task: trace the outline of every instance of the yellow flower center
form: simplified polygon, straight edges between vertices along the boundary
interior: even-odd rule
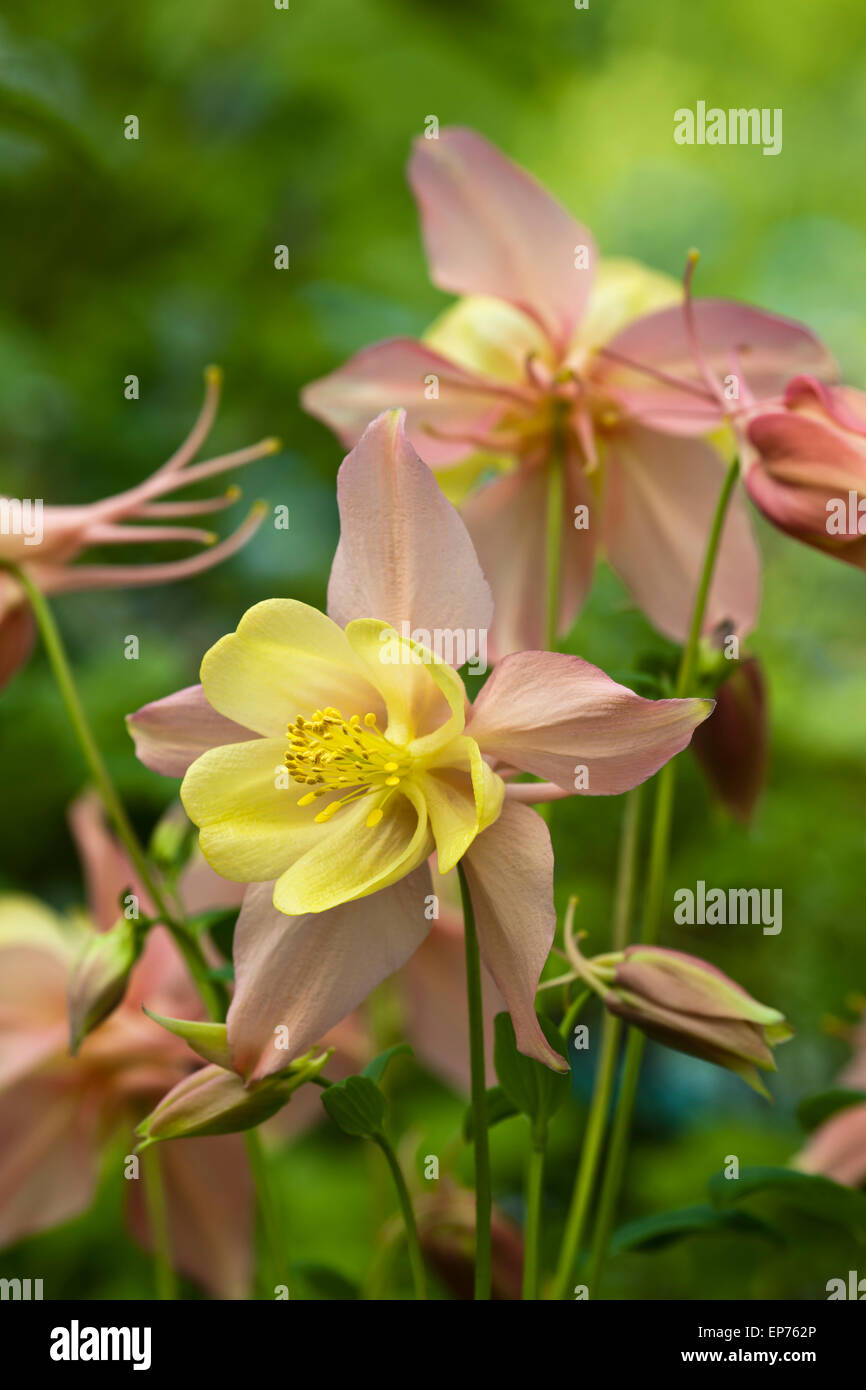
[[[298,806],[312,805],[319,797],[343,788],[348,789],[345,795],[331,802],[313,818],[318,822],[326,822],[346,805],[372,793],[384,793],[365,821],[371,829],[382,820],[385,804],[411,769],[412,760],[406,751],[389,742],[378,728],[375,714],[353,715],[347,720],[335,707],[315,712],[309,720],[300,715],[288,726],[289,748],[284,760],[293,781],[315,788],[300,798]]]

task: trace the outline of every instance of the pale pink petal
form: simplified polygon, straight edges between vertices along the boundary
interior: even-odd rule
[[[428,464],[439,467],[458,461],[474,451],[470,438],[490,431],[508,406],[514,388],[476,375],[415,339],[399,338],[377,343],[359,352],[336,371],[304,387],[300,397],[305,410],[329,426],[345,445],[355,446],[370,422],[384,411],[402,407],[406,412],[406,429],[411,442]]]
[[[494,615],[488,652],[494,661],[511,652],[546,647],[545,555],[547,546],[548,470],[543,464],[524,465],[479,489],[468,498],[461,509],[482,566],[493,591]],[[575,459],[569,458],[564,473],[560,576],[559,633],[568,631],[581,607],[591,584],[594,562],[593,530],[575,530],[575,506],[591,504],[585,479]]]
[[[431,886],[427,864],[393,885],[373,895],[323,912],[290,918],[273,907],[273,884],[253,884],[247,890],[234,936],[235,991],[228,1017],[229,1042],[235,1067],[245,1077],[255,1080],[277,1071],[321,1041],[325,1034],[349,1013],[383,980],[401,966],[426,936],[432,924],[426,913]]]
[[[529,652],[511,655],[497,665],[474,703],[467,729],[485,755],[554,782],[566,789],[591,795],[618,795],[648,778],[688,743],[695,727],[710,713],[713,701],[696,699],[646,700],[575,655],[544,652]]]
[[[797,1157],[796,1166],[803,1171],[821,1174],[839,1183],[858,1188],[866,1178],[866,1104],[851,1105],[833,1116],[814,1131],[805,1147]]]
[[[407,963],[399,977],[405,996],[405,1032],[419,1059],[435,1074],[460,1091],[469,1094],[470,1082],[464,936],[462,922],[444,911],[423,943]],[[504,1004],[490,976],[482,970],[485,1057],[488,1086],[495,1085],[496,1077],[493,1056],[493,1020]]]
[[[709,389],[694,352],[682,306],[675,306],[638,318],[607,344],[596,372],[596,379],[615,395],[627,413],[658,430],[675,433],[704,433],[720,420],[722,408]],[[736,377],[736,393],[728,396],[729,409],[781,395],[791,377],[805,372],[826,380],[835,377],[836,368],[832,357],[817,338],[801,324],[733,301],[705,299],[693,301],[694,325],[702,359],[724,389],[726,378]],[[664,373],[684,384],[680,388],[653,373]],[[644,368],[640,371],[623,365],[623,359]]]
[[[408,636],[417,631],[463,634],[465,651],[458,665],[478,652],[479,633],[486,633],[492,619],[493,601],[464,522],[442,493],[431,471],[406,440],[404,412],[390,411],[376,418],[340,468],[337,487],[342,530],[328,585],[328,613],[342,627],[357,618],[375,618],[391,623],[401,633],[403,624],[409,624]]]
[[[152,914],[154,907],[116,838],[109,832],[100,800],[93,791],[79,797],[69,808],[68,819],[83,870],[90,912],[98,926],[108,930],[121,916],[120,898],[123,893],[130,891],[138,896],[141,912]]]
[[[182,777],[194,761],[203,753],[214,747],[248,741],[256,736],[251,731],[217,713],[206,699],[201,684],[183,689],[165,698],[149,703],[127,718],[127,727],[133,739],[137,757],[148,767],[167,776]]]
[[[608,559],[654,626],[672,640],[683,644],[688,633],[713,518],[727,467],[717,452],[707,443],[664,435],[636,426],[614,432],[610,439],[605,467],[604,538]],[[742,493],[738,488],[730,500],[702,629],[705,633],[720,629],[726,634],[746,635],[756,623],[760,593],[760,560]]]
[[[68,1220],[87,1207],[96,1189],[98,1162],[95,1131],[96,1117],[92,1107],[82,1102],[81,1096],[56,1078],[28,1078],[0,1096],[0,1150],[4,1156],[0,1174],[0,1247]]]
[[[233,882],[216,873],[208,864],[200,850],[196,848],[181,873],[178,884],[179,896],[186,912],[193,915],[207,911],[240,907],[246,885]]]
[[[540,184],[480,135],[466,128],[443,129],[437,139],[418,139],[409,166],[409,180],[419,206],[425,244],[434,282],[443,289],[461,294],[487,294],[512,302],[539,322],[557,346],[563,348],[582,313],[591,287],[596,251],[590,235]],[[576,262],[583,263],[578,247],[585,248],[586,266],[577,269]]]
[[[233,1135],[175,1140],[158,1145],[144,1161],[160,1161],[165,1189],[169,1235],[174,1264],[178,1269],[220,1299],[241,1299],[249,1297],[253,1270],[254,1215],[253,1186],[242,1137]],[[128,1184],[128,1220],[136,1240],[148,1249],[152,1247],[142,1181]]]
[[[553,941],[556,919],[553,897],[553,855],[548,828],[535,810],[507,801],[497,821],[476,838],[463,861],[472,899],[481,956],[504,1000],[513,1021],[519,1050],[557,1070],[567,1070],[567,1062],[549,1045],[537,1021],[534,1002],[539,978]]]

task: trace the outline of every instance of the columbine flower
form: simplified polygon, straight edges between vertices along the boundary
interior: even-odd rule
[[[599,993],[607,1009],[669,1047],[731,1070],[761,1094],[768,1095],[756,1069],[776,1070],[771,1048],[789,1039],[794,1033],[780,1012],[759,1003],[737,984],[709,963],[677,950],[635,944],[620,951],[586,960],[580,956],[573,938],[567,933],[567,949],[580,977]]]
[[[845,1185],[859,1188],[866,1179],[866,1103],[860,1102],[845,1106],[816,1128],[803,1148],[793,1161],[794,1166],[804,1172],[821,1174]],[[863,1093],[866,1089],[866,1020],[861,1022],[851,1038],[855,1054],[838,1077],[837,1087]],[[848,1024],[843,1028],[850,1035]]]
[[[43,593],[146,586],[179,580],[211,568],[236,553],[259,527],[265,511],[259,503],[235,532],[219,543],[214,533],[197,527],[175,524],[178,519],[221,511],[239,498],[240,490],[234,486],[218,497],[166,501],[160,500],[181,489],[278,451],[281,443],[272,438],[212,459],[193,463],[213,425],[220,395],[221,373],[217,367],[206,370],[204,404],[188,436],[171,457],[141,484],[98,502],[80,505],[50,506],[1,497],[0,562],[23,567]],[[33,641],[33,625],[23,592],[12,575],[0,571],[0,687],[27,661]],[[125,564],[75,563],[86,549],[94,546],[190,541],[207,547],[204,551],[184,559],[143,565]]]
[[[93,929],[92,922],[62,921],[36,900],[10,895],[0,899],[0,1136],[4,1157],[0,1186],[0,1246],[61,1223],[87,1208],[95,1195],[105,1141],[131,1129],[166,1092],[191,1073],[199,1062],[183,1041],[164,1031],[141,1011],[144,1003],[168,1013],[198,1014],[198,1001],[179,953],[164,928],[153,928],[131,976],[123,1003],[85,1038],[76,1057],[68,1056],[67,988],[79,944]],[[179,1268],[220,1297],[244,1296],[251,1278],[252,1192],[242,1139],[232,1136],[181,1141],[160,1147],[172,1249]],[[85,866],[93,922],[105,930],[117,919],[119,895],[132,889],[145,912],[151,906],[119,848],[106,831],[92,801],[84,800],[73,808],[72,825]],[[140,1180],[126,1183],[129,1221],[137,1240],[150,1244]],[[214,891],[203,891],[203,875],[195,869],[200,896],[182,879],[181,890],[191,909],[209,908],[225,896],[225,886],[213,874]]]
[[[371,417],[385,407],[405,406],[410,439],[453,494],[494,466],[508,471],[471,495],[462,510],[497,603],[496,654],[545,645],[543,568],[551,465],[561,459],[563,501],[560,630],[568,630],[590,586],[596,548],[600,546],[650,620],[666,635],[683,642],[724,468],[720,453],[702,438],[742,405],[777,395],[794,371],[830,374],[834,365],[816,339],[798,324],[722,299],[680,303],[678,283],[629,261],[597,262],[592,236],[525,172],[471,130],[455,129],[418,141],[408,173],[419,207],[432,278],[443,289],[465,296],[434,325],[422,342],[398,338],[366,348],[342,368],[304,389],[303,404],[352,446]],[[729,511],[704,625],[744,633],[753,625],[758,603],[759,564],[745,509],[736,495]]]
[[[754,503],[773,524],[795,538],[866,570],[866,394],[850,388],[828,388],[813,378],[800,376],[789,383],[782,403],[752,415],[747,426],[744,459],[744,483]]]
[[[545,822],[525,803],[573,793],[617,794],[643,781],[684,746],[712,703],[700,700],[644,700],[577,657],[543,652],[515,654],[499,664],[472,707],[457,673],[434,653],[438,636],[464,637],[448,647],[468,649],[490,622],[492,601],[465,527],[405,438],[402,411],[377,418],[341,467],[338,484],[342,531],[327,591],[330,617],[292,599],[260,602],[204,657],[201,684],[140,709],[129,721],[140,759],[166,775],[185,775],[181,795],[209,864],[225,876],[249,883],[235,934],[236,992],[228,1019],[235,1069],[253,1080],[284,1067],[287,1055],[274,1047],[274,1027],[284,1024],[293,1056],[301,1055],[414,952],[430,930],[433,903],[427,857],[435,847],[442,873],[462,858],[472,893],[482,955],[511,1013],[520,1048],[555,1067],[565,1066],[541,1033],[532,1003],[553,935],[552,852]],[[519,770],[549,780],[545,785],[506,784]]]

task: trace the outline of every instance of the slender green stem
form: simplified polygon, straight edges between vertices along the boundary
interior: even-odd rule
[[[569,1006],[560,1026],[560,1034],[567,1043],[570,1036],[572,1028],[583,1007],[590,997],[591,993],[590,989],[583,989]]]
[[[540,1243],[544,1169],[547,1140],[547,1126],[545,1125],[532,1135],[532,1145],[526,1178],[526,1217],[524,1235],[524,1260],[522,1290],[522,1300],[538,1300],[539,1294]]]
[[[606,1124],[607,1113],[615,1076],[619,1032],[607,1024],[618,1021],[606,1014],[602,1030],[601,1051],[577,1175],[552,1288],[552,1297],[559,1300],[565,1297],[579,1252],[587,1218]]]
[[[557,649],[563,514],[563,467],[561,446],[557,442],[553,448],[547,464],[548,476],[545,559],[546,572],[545,613],[546,649],[553,652]]]
[[[589,1276],[597,1297],[623,1177],[645,1039],[642,1033],[629,1029],[621,1083],[611,1135],[607,1168],[601,1190]],[[658,940],[670,850],[675,788],[675,763],[672,759],[663,767],[657,777],[643,922],[641,936],[644,943],[653,944]],[[739,473],[739,460],[735,458],[728,468],[713,517],[693,609],[687,641],[682,653],[675,688],[675,696],[681,698],[687,695],[696,671],[700,639],[727,510]]]
[[[258,1128],[243,1132],[249,1164],[255,1187],[258,1212],[259,1235],[267,1252],[267,1260],[259,1262],[265,1266],[261,1271],[261,1282],[266,1298],[273,1298],[276,1285],[288,1282],[281,1275],[287,1275],[286,1260],[279,1216],[269,1175],[266,1156]]]
[[[484,1048],[480,957],[471,896],[462,864],[458,864],[463,909],[469,1027],[471,1096],[476,1195],[476,1223],[475,1300],[489,1300],[491,1293],[491,1211],[492,1203]]]
[[[375,1135],[375,1141],[384,1154],[392,1173],[405,1226],[408,1252],[416,1300],[427,1300],[426,1275],[410,1193],[393,1147],[383,1134]]]
[[[177,1295],[176,1280],[172,1263],[163,1177],[158,1150],[155,1145],[150,1151],[140,1155],[140,1161],[143,1171],[148,1222],[153,1244],[154,1270],[157,1298],[161,1301],[173,1301]]]
[[[603,1019],[600,1060],[596,1073],[585,1137],[554,1284],[554,1297],[564,1298],[579,1251],[595,1181],[616,1074],[616,1062],[621,1034],[621,1020],[606,1012]],[[612,921],[612,944],[614,949],[622,949],[626,942],[633,908],[642,797],[642,788],[638,787],[627,794],[623,813]]]
[[[68,718],[106,809],[137,873],[161,918],[171,932],[213,1018],[223,1019],[227,1006],[227,995],[223,984],[210,978],[208,966],[198,943],[171,907],[151,868],[146,855],[113,784],[85,714],[59,630],[46,599],[24,570],[9,567],[27,594]]]

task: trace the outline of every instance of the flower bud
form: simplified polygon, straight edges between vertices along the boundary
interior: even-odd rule
[[[684,953],[659,947],[633,945],[621,952],[586,962],[587,978],[594,976],[607,1008],[663,1044],[736,1072],[754,1089],[769,1096],[755,1068],[776,1070],[771,1048],[791,1037],[793,1032],[780,1012],[760,1004],[714,966]]]
[[[138,1147],[141,1152],[156,1141],[178,1138],[236,1133],[255,1127],[273,1115],[289,1101],[293,1092],[320,1072],[332,1054],[332,1049],[315,1058],[312,1053],[295,1061],[283,1072],[272,1075],[257,1083],[246,1085],[239,1075],[216,1064],[210,1064],[190,1074],[173,1087],[138,1127],[136,1133],[143,1141]]]
[[[84,1038],[114,1010],[124,997],[130,973],[139,956],[144,938],[141,922],[120,918],[110,930],[103,932],[91,931],[71,969],[67,990],[71,1052],[76,1053]]]
[[[744,460],[744,483],[754,503],[774,525],[793,537],[866,570],[866,394],[849,388],[829,388],[804,375],[789,383],[782,406],[757,412],[749,422]]]
[[[736,665],[716,691],[716,705],[710,717],[697,727],[692,738],[691,747],[699,762],[715,795],[728,811],[746,824],[750,821],[765,784],[768,758],[768,736],[766,687],[760,663],[756,658],[748,658]]]

